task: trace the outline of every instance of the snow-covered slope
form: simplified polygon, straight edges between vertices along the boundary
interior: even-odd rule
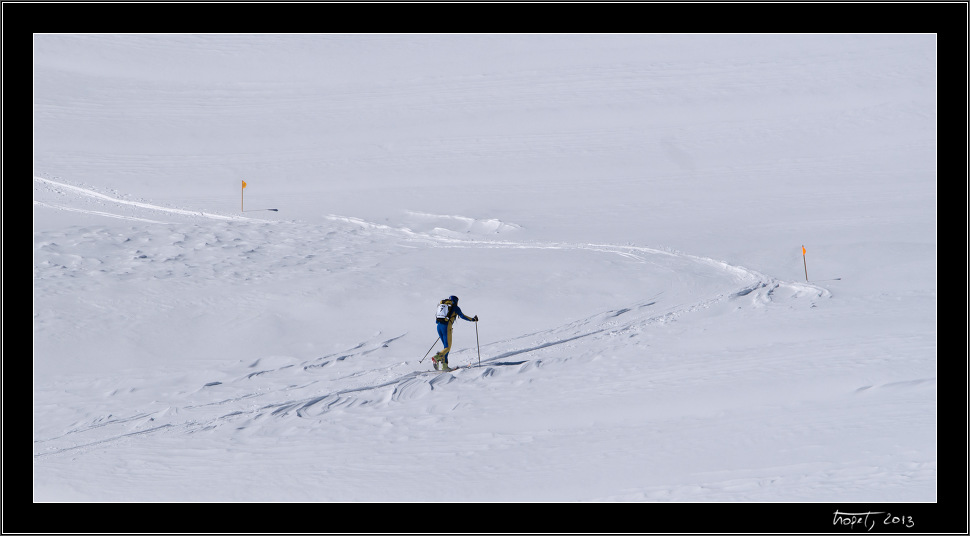
[[[612,36],[450,35],[37,35],[35,39],[35,145],[33,187],[34,501],[59,501],[840,502],[933,501],[937,500],[936,49],[932,35]],[[468,367],[446,374],[431,371],[429,352],[439,348],[431,312],[438,300],[454,293],[478,324],[457,321],[450,362]]]

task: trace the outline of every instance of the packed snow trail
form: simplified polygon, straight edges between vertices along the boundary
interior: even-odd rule
[[[86,204],[95,203],[108,209],[122,210],[126,208],[179,216],[199,217],[215,220],[246,222],[267,222],[263,220],[234,215],[227,215],[167,207],[145,202],[128,200],[97,192],[93,190],[45,178],[34,176],[34,205],[60,210],[88,213],[101,216],[153,223],[163,223],[165,222],[99,210],[86,209],[63,203]]]

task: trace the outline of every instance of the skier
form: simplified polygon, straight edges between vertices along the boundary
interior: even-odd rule
[[[448,355],[451,349],[453,324],[456,318],[459,317],[467,321],[478,322],[478,315],[470,318],[463,314],[461,310],[458,306],[458,297],[453,295],[448,298],[443,300],[439,303],[436,315],[437,331],[440,338],[445,348],[435,354],[432,359],[433,367],[437,370],[447,371],[451,370],[448,365]]]

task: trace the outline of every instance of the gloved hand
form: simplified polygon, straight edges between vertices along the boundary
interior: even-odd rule
[[[475,315],[472,320],[473,322],[477,322],[478,321],[478,317],[479,316]]]

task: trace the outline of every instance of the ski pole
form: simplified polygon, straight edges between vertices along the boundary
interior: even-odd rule
[[[478,351],[478,361],[479,361],[478,365],[480,368],[480,348],[478,332],[478,323],[476,320],[475,324],[476,328],[476,344]]]
[[[431,347],[426,354],[419,362],[420,363],[424,362],[423,361],[434,347],[438,341],[440,339],[436,338]]]

